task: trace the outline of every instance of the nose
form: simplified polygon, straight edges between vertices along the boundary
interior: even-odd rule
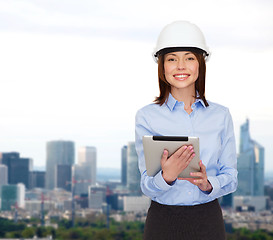
[[[178,70],[182,70],[185,69],[185,61],[181,59],[180,59],[177,64],[177,66]]]

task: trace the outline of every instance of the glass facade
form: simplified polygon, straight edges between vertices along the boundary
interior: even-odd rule
[[[237,190],[235,194],[243,196],[264,196],[264,148],[259,144],[255,141],[251,139],[249,129],[249,122],[247,119],[246,122],[241,126],[240,131],[240,152],[238,156],[238,186]]]
[[[138,157],[135,148],[135,144],[134,142],[130,142],[128,143],[127,154],[127,187],[132,195],[138,196],[141,195],[140,182],[140,174],[138,166]]]
[[[56,171],[57,165],[68,165],[72,166],[74,164],[75,160],[75,149],[74,142],[70,141],[49,141],[51,142],[47,142],[46,153],[46,188],[49,189],[54,189],[56,186],[57,180],[56,182],[56,177],[55,173]]]

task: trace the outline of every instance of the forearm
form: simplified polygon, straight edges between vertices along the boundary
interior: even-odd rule
[[[170,184],[166,183],[162,176],[162,171],[161,171],[153,177],[148,176],[146,172],[146,170],[141,176],[141,187],[142,191],[144,194],[152,199],[160,196],[164,194],[172,188],[173,183]]]
[[[237,171],[238,170],[234,169],[228,173],[223,173],[217,176],[208,176],[208,179],[212,187],[212,191],[211,191],[210,195],[216,198],[226,195],[235,191],[237,187]]]

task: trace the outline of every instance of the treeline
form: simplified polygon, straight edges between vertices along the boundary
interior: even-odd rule
[[[227,236],[227,240],[273,240],[273,232],[268,232],[264,230],[258,230],[254,231],[254,232],[244,228],[240,229],[237,229],[232,232],[234,233],[228,233]]]
[[[15,223],[12,221],[6,219],[0,218],[0,238],[32,238],[36,236],[40,238],[51,236],[55,240],[68,240],[72,239],[85,240],[141,240],[143,235],[144,223],[139,221],[131,222],[125,221],[121,222],[117,222],[111,219],[109,223],[109,227],[107,227],[106,218],[102,215],[99,217],[92,215],[83,219],[77,219],[74,228],[70,220],[64,220],[58,221],[58,229],[51,227],[44,227],[38,226],[39,219],[33,219],[22,222]],[[232,232],[227,234],[227,240],[273,240],[273,232],[267,232],[263,230],[252,231],[245,229],[237,229]]]
[[[72,227],[72,222],[68,220],[62,220],[57,222],[58,228],[56,229],[52,227],[44,227],[38,226],[39,219],[35,219],[29,220],[25,222],[19,222],[16,224],[12,221],[6,219],[0,218],[0,238],[32,238],[35,236],[39,237],[39,238],[51,236],[55,240],[67,240],[71,239],[88,240],[141,240],[142,238],[144,227],[144,223],[139,221],[131,222],[125,221],[121,222],[117,222],[110,218],[109,227],[107,225],[106,221],[106,217],[102,215],[98,217],[92,216],[92,215],[84,219],[77,219],[74,227]],[[29,224],[32,227],[28,227]]]

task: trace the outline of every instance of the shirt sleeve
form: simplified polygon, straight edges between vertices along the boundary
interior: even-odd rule
[[[237,163],[236,146],[234,132],[232,119],[230,114],[228,110],[226,111],[224,129],[222,136],[222,144],[220,156],[218,161],[219,167],[219,173],[215,176],[208,176],[208,179],[211,184],[213,188],[212,192],[209,195],[210,197],[217,198],[235,191],[237,187],[238,182],[237,181]]]
[[[139,110],[136,115],[135,122],[135,141],[136,151],[138,156],[138,160],[139,168],[141,176],[141,183],[140,183],[142,191],[145,195],[153,199],[161,195],[167,191],[171,188],[172,188],[172,185],[168,185],[165,181],[162,176],[162,171],[160,171],[153,177],[147,175],[144,153],[143,148],[142,137],[145,135],[154,135],[152,129],[151,129],[143,111]]]

